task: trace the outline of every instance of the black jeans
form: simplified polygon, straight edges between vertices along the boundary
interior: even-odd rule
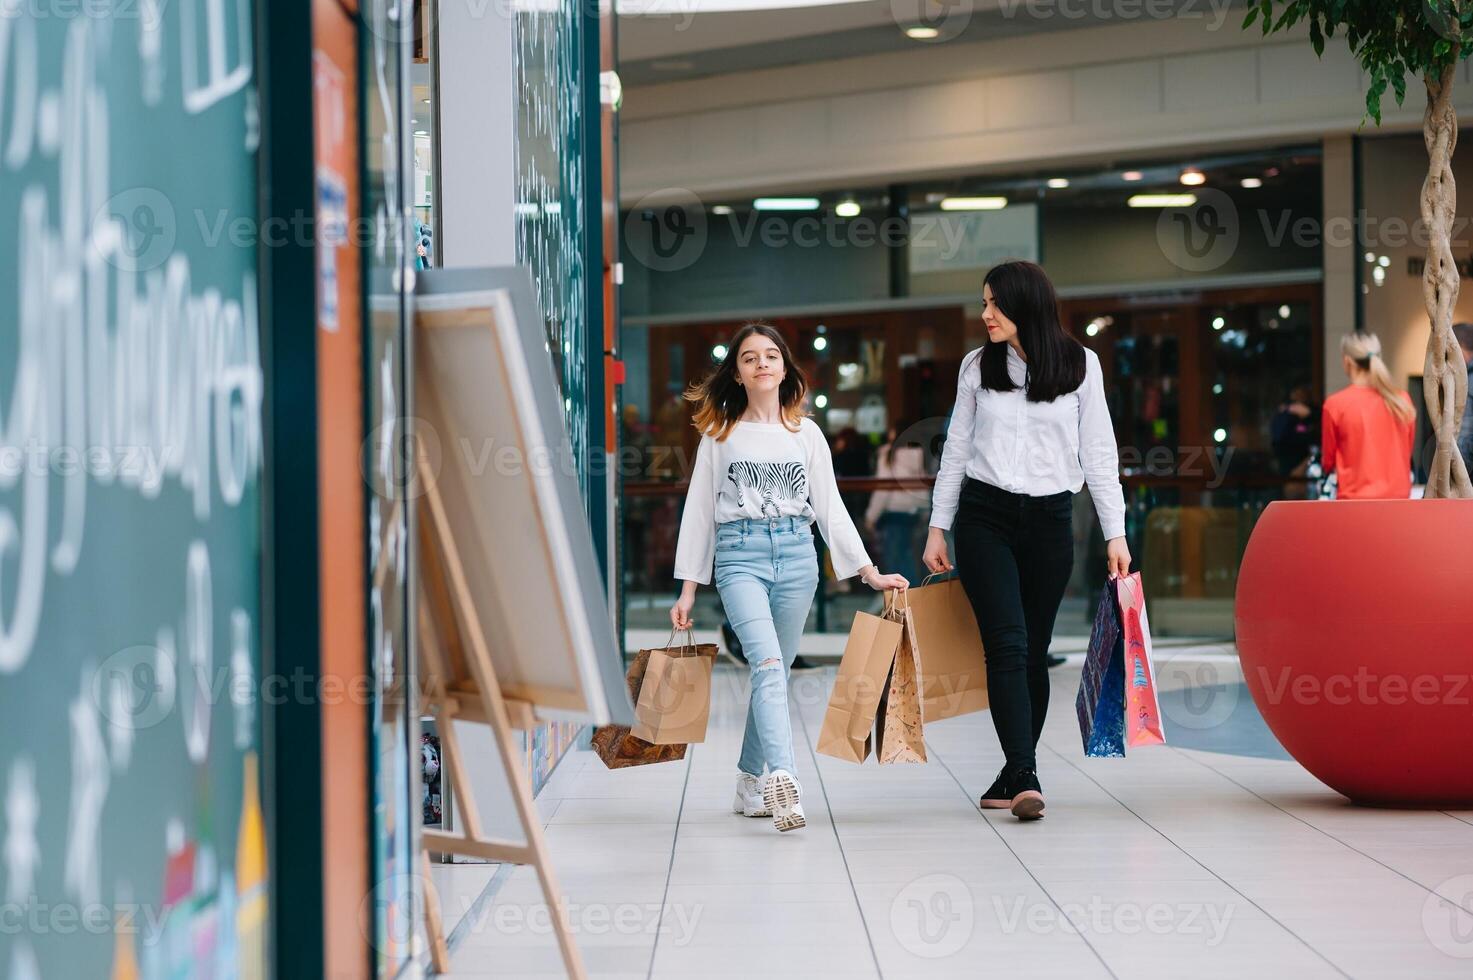
[[[1017,494],[968,478],[964,483],[953,527],[957,571],[976,615],[984,646],[992,717],[1009,771],[1036,768],[1035,752],[1047,712],[1049,696],[1047,654],[1057,614],[1073,565],[1072,496],[1068,491],[1040,498]]]

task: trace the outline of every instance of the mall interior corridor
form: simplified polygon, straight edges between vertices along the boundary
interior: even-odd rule
[[[1467,977],[1473,921],[1473,811],[1395,811],[1356,807],[1323,786],[1277,747],[1243,687],[1231,646],[1163,646],[1157,650],[1170,745],[1132,750],[1126,759],[1083,759],[1073,705],[1082,655],[1053,672],[1052,705],[1040,752],[1040,773],[1049,804],[1046,820],[1024,825],[1005,811],[980,812],[975,802],[1001,764],[987,712],[929,725],[925,765],[856,766],[814,752],[834,668],[795,674],[793,717],[808,827],[778,835],[768,819],[736,817],[729,809],[746,699],[745,678],[733,666],[718,667],[709,735],[680,762],[610,772],[590,750],[569,752],[538,798],[577,939],[591,976],[628,978],[751,977],[1111,977],[1242,976]],[[436,865],[433,876],[453,927],[453,978],[563,975],[531,869]]]

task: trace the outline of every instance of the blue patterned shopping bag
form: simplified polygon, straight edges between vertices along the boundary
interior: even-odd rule
[[[1076,705],[1086,757],[1123,757],[1125,753],[1125,676],[1123,636],[1115,581],[1109,580],[1102,591],[1093,624]]]

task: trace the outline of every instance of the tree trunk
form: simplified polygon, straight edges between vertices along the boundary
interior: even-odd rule
[[[1451,164],[1457,137],[1457,119],[1450,99],[1456,64],[1445,69],[1440,78],[1426,77],[1427,107],[1424,116],[1424,138],[1429,156],[1429,167],[1420,198],[1421,216],[1430,236],[1423,279],[1424,302],[1432,326],[1424,370],[1424,397],[1436,440],[1436,452],[1428,474],[1426,498],[1473,497],[1473,484],[1456,445],[1467,397],[1467,373],[1460,346],[1451,329],[1461,279],[1450,243],[1455,214],[1456,190]]]

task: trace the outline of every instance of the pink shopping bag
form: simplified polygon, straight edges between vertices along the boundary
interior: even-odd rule
[[[1151,659],[1151,641],[1140,572],[1136,572],[1116,579],[1116,593],[1120,616],[1125,665],[1126,691],[1125,717],[1127,746],[1139,746],[1165,743]]]

